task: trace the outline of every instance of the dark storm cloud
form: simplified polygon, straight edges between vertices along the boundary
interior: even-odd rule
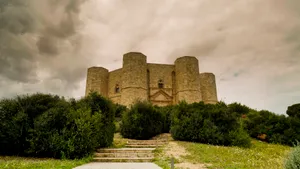
[[[163,63],[173,63],[176,58],[185,55],[193,55],[199,58],[200,72],[213,72],[216,76],[219,99],[229,103],[235,101],[260,109],[268,109],[277,113],[283,113],[288,105],[300,100],[299,93],[300,84],[299,80],[300,50],[300,0],[253,0],[249,1],[223,0],[194,0],[184,1],[180,0],[164,1],[142,0],[39,0],[0,0],[1,11],[0,22],[0,88],[6,86],[8,90],[0,91],[0,96],[7,96],[24,92],[42,91],[77,97],[84,95],[86,69],[90,66],[102,66],[112,70],[122,67],[122,54],[132,51],[143,52],[147,57],[148,62]],[[7,5],[8,1],[12,5]]]
[[[68,57],[76,60],[78,56],[69,56],[60,54],[67,50],[72,51],[75,46],[74,50],[78,50],[78,40],[77,29],[80,24],[78,17],[83,0],[50,0],[46,1],[34,0],[1,0],[0,5],[1,10],[0,15],[0,75],[10,80],[17,82],[22,82],[26,83],[30,82],[39,81],[39,76],[38,75],[42,69],[47,69],[55,74],[57,65],[51,65],[51,59],[56,59],[60,60],[64,57]],[[69,74],[67,75],[68,80],[76,80],[76,78],[69,78],[69,76],[78,76],[76,75]],[[63,80],[65,78],[63,73],[58,78]],[[49,56],[54,57],[49,59]]]

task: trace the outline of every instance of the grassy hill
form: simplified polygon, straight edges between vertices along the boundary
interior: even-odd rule
[[[218,146],[196,143],[177,141],[171,141],[182,148],[184,148],[186,152],[181,155],[177,156],[177,158],[175,154],[175,166],[180,166],[184,163],[186,167],[192,169],[200,166],[204,166],[201,168],[216,169],[263,169],[267,168],[278,169],[283,169],[283,164],[287,154],[291,151],[291,147],[280,145],[274,144],[270,144],[255,140],[252,140],[252,144],[251,148],[230,147]],[[182,152],[178,147],[171,148],[167,147],[160,151],[159,156],[161,157],[157,158],[156,163],[165,169],[169,168],[170,164],[170,157],[174,155],[167,152],[178,152],[178,150]]]

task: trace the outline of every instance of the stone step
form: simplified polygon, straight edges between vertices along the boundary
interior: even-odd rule
[[[95,153],[94,156],[97,157],[106,157],[117,158],[115,157],[120,158],[125,158],[123,157],[130,158],[128,157],[132,158],[145,157],[149,157],[153,158],[154,156],[154,154],[150,152],[151,153],[126,153],[122,152],[124,153]]]
[[[98,149],[97,152],[100,153],[150,153],[154,151],[156,149],[154,148],[105,148],[101,149]]]
[[[148,140],[131,140],[126,143],[128,144],[140,144],[147,145],[148,144],[153,145],[158,144],[159,145],[163,145],[167,143],[167,141],[162,141]]]
[[[151,162],[155,159],[150,157],[144,158],[110,158],[100,157],[96,157],[92,159],[94,160],[92,161],[99,162]]]
[[[128,144],[126,145],[125,146],[125,147],[130,148],[157,148],[162,146],[164,145],[152,145],[148,144],[146,145],[140,144],[134,145],[136,144]]]

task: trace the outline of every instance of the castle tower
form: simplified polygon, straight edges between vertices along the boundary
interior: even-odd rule
[[[147,66],[146,57],[144,54],[136,52],[129,52],[131,53],[124,54],[123,59],[122,77],[121,100],[121,104],[127,106],[128,106],[133,103],[137,100],[148,100],[148,92],[147,71]]]
[[[202,98],[204,102],[204,103],[208,104],[206,103],[214,104],[218,102],[217,95],[216,83],[215,79],[215,75],[212,73],[201,73],[200,76],[200,83],[201,87],[200,87],[202,95]]]
[[[107,94],[108,88],[108,70],[104,68],[100,67],[89,67],[87,73],[86,90],[85,94],[86,96],[92,91],[94,91],[100,94],[105,97],[107,97],[108,93]]]
[[[177,104],[180,101],[184,100],[188,103],[198,102],[201,101],[200,81],[199,74],[199,67],[197,58],[190,56],[186,56],[176,59],[175,64],[176,80],[175,84],[176,88],[176,96],[175,94]]]

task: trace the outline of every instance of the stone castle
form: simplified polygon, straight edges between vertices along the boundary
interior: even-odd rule
[[[102,67],[92,67],[87,70],[86,93],[87,96],[91,91],[95,91],[116,103],[128,106],[137,100],[145,100],[149,101],[155,105],[163,106],[167,105],[176,104],[184,99],[188,103],[190,103],[202,101],[213,104],[218,102],[215,77],[213,73],[199,73],[199,67],[197,58],[190,56],[184,56],[176,59],[174,65],[147,63],[147,58],[144,54],[136,52],[131,52],[123,55],[123,67],[119,69],[110,72],[106,69]]]

